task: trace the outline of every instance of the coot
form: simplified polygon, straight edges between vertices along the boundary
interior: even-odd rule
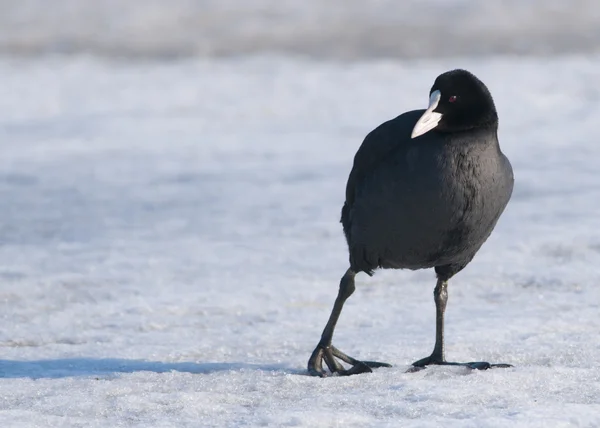
[[[340,281],[339,293],[321,339],[307,364],[310,375],[325,376],[323,360],[331,372],[346,375],[368,372],[375,367],[390,366],[385,363],[356,360],[332,346],[332,336],[344,303],[355,290],[355,275],[361,271],[371,275],[378,268],[405,269],[435,268],[437,282],[434,292],[436,311],[436,339],[432,355],[412,363],[415,370],[434,364],[464,365],[476,369],[509,366],[484,362],[456,363],[446,361],[444,353],[444,313],[446,305],[448,280],[467,265],[490,235],[510,199],[513,187],[513,175],[511,164],[501,151],[497,137],[498,115],[489,89],[476,77],[466,70],[454,70],[439,75],[430,90],[429,107],[425,110],[410,111],[384,123],[368,134],[355,156],[346,189],[346,199],[342,209],[341,221],[348,245],[350,266]],[[353,366],[347,370],[339,360]]]

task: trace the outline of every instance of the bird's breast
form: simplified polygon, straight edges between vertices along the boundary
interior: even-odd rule
[[[451,259],[463,256],[474,247],[478,248],[488,236],[508,199],[498,198],[505,184],[497,150],[493,146],[489,151],[484,147],[429,147],[412,145],[404,150],[399,150],[375,168],[358,189],[353,209],[353,233],[356,239],[363,240],[367,246],[378,246],[383,259],[396,260],[398,265],[423,267],[437,259]]]

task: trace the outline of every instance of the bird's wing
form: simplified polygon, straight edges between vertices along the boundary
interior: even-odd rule
[[[369,260],[367,255],[363,254],[362,258],[368,258],[360,262],[352,254],[356,251],[351,248],[355,245],[352,238],[352,210],[356,196],[356,192],[365,178],[375,170],[382,161],[392,154],[394,150],[402,147],[402,143],[408,141],[413,127],[423,111],[406,113],[382,124],[368,134],[354,157],[354,164],[349,176],[346,188],[346,199],[341,212],[341,221],[351,255],[351,265],[358,271],[363,271],[371,275],[378,262],[374,260]]]
[[[410,134],[417,120],[422,114],[424,110],[415,110],[401,115],[380,125],[368,134],[354,157],[354,164],[349,176],[346,188],[346,198],[345,205],[351,207],[354,202],[356,188],[359,186],[361,181],[384,159],[395,149],[399,148],[403,141],[410,139]]]
[[[356,191],[360,186],[362,181],[388,156],[396,149],[402,146],[402,142],[410,140],[410,134],[415,123],[422,114],[424,110],[418,110],[405,113],[393,119],[382,124],[368,134],[354,157],[354,163],[347,182],[346,191],[346,199],[341,212],[341,221],[348,245],[352,245],[351,226],[352,209],[356,195]]]

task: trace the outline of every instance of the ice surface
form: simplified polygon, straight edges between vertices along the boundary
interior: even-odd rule
[[[600,173],[600,58],[445,60],[412,62],[322,63],[275,58],[161,64],[112,64],[83,60],[0,60],[0,427],[37,426],[191,426],[419,426],[487,427],[598,426],[600,422]],[[353,155],[365,134],[378,124],[406,110],[426,106],[430,86],[438,73],[459,66],[472,70],[489,85],[499,108],[501,144],[516,170],[516,193],[493,235],[469,267],[450,282],[447,318],[447,356],[455,360],[486,360],[515,364],[513,369],[474,372],[445,366],[407,375],[408,364],[430,353],[434,339],[433,272],[384,271],[371,278],[357,276],[357,291],[347,304],[333,342],[352,356],[391,362],[395,367],[356,377],[316,379],[305,375],[305,363],[318,340],[336,294],[339,278],[347,268],[347,254],[338,218]]]

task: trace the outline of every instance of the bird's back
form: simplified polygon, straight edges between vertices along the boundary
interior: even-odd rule
[[[411,130],[423,110],[409,112],[383,124],[368,135],[356,155],[353,168],[348,181],[345,204],[342,211],[342,221],[349,247],[352,270],[370,272],[377,267],[419,269],[454,263],[467,263],[489,236],[512,193],[513,179],[511,165],[500,150],[495,131],[484,130],[447,134],[433,132],[415,140],[410,138]]]

